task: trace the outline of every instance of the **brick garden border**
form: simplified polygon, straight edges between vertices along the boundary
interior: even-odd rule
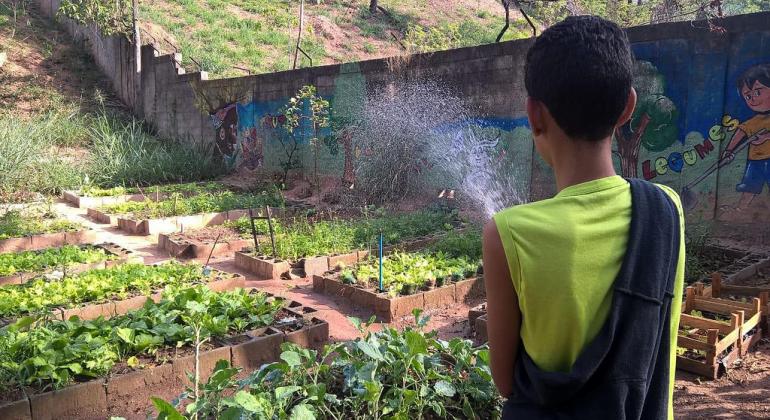
[[[148,296],[143,295],[139,295],[120,300],[111,300],[101,303],[88,303],[82,306],[71,308],[55,308],[50,311],[52,320],[66,320],[73,316],[77,316],[85,320],[91,320],[100,317],[108,318],[119,315],[141,308],[149,298],[158,303],[162,296],[162,288]],[[214,292],[218,292],[230,290],[238,288],[245,288],[245,277],[236,273],[230,273],[216,270],[212,270],[212,275],[216,276],[213,280],[203,284]],[[12,317],[1,320],[13,322],[17,317]]]
[[[117,257],[116,259],[93,263],[86,263],[78,264],[67,267],[66,271],[71,274],[78,273],[89,270],[94,269],[108,268],[122,264],[132,262],[142,263],[142,257],[134,256],[134,252],[113,243],[109,243],[95,244],[96,247],[104,249],[107,253]],[[56,268],[35,272],[22,272],[2,277],[0,277],[0,286],[9,285],[23,284],[35,278],[55,270]]]
[[[426,310],[444,308],[457,303],[465,302],[470,299],[484,295],[484,288],[483,277],[465,279],[426,291],[422,291],[409,295],[390,298],[384,293],[378,293],[358,287],[347,285],[335,279],[315,275],[313,279],[313,291],[328,295],[343,297],[359,308],[370,309],[381,321],[388,322],[410,315],[413,309],[418,308]]]
[[[70,190],[64,190],[61,197],[68,203],[78,208],[90,208],[123,203],[131,201],[146,201],[144,200],[159,201],[160,199],[164,199],[169,195],[168,193],[156,194],[151,193],[147,195],[136,193],[138,194],[129,194],[113,196],[102,196],[98,197],[82,196],[78,194],[78,192]]]
[[[186,372],[194,371],[195,355],[190,355],[174,359],[168,363],[115,376],[111,376],[69,386],[63,389],[29,396],[0,406],[0,418],[26,420],[107,418],[111,415],[130,416],[129,410],[138,408],[144,410],[150,406],[150,397],[156,396],[168,400],[177,397],[190,384]],[[311,316],[308,324],[298,331],[283,333],[269,326],[258,333],[247,334],[248,340],[238,344],[227,344],[201,353],[199,357],[201,381],[207,380],[218,360],[228,360],[234,366],[249,370],[257,369],[264,364],[278,360],[281,352],[280,346],[284,342],[291,342],[304,347],[320,348],[329,340],[329,326],[327,322]],[[316,311],[291,301],[287,310],[300,316]],[[141,407],[125,403],[127,398],[143,402]]]
[[[174,238],[176,234],[166,233],[162,233],[158,235],[158,248],[167,252],[171,256],[175,258],[205,258],[210,255],[217,256],[234,253],[254,243],[252,239],[238,239],[217,243],[215,247],[213,243],[207,243],[189,238]]]
[[[36,250],[67,245],[78,245],[92,243],[97,241],[97,236],[94,230],[87,229],[77,231],[52,233],[35,235],[22,237],[8,238],[0,241],[0,253],[24,251]]]
[[[315,256],[303,258],[295,263],[286,260],[274,259],[265,255],[255,256],[245,250],[235,252],[235,262],[236,266],[253,274],[260,280],[280,279],[283,274],[291,271],[292,267],[297,267],[303,271],[305,277],[321,276],[331,269],[333,269],[340,263],[350,266],[363,261],[369,256],[370,250],[356,250],[349,253],[324,256]],[[397,244],[383,247],[383,254],[389,254],[397,250],[408,252],[418,250],[426,247],[441,239],[446,234],[436,234],[416,238]],[[461,232],[462,228],[455,231]]]
[[[236,220],[248,214],[248,210],[239,209],[216,213],[201,213],[192,215],[153,219],[142,219],[136,220],[123,217],[117,217],[117,222],[118,228],[131,235],[143,235],[143,236],[180,231],[187,229],[192,229],[199,228],[211,225],[219,225],[229,220]]]

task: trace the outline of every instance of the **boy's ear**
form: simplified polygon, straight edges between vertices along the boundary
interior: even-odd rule
[[[627,103],[623,111],[616,124],[616,128],[623,125],[630,120],[635,108],[637,100],[637,95],[635,90],[632,86],[628,95]]]
[[[545,126],[543,111],[543,104],[539,101],[530,97],[527,97],[526,102],[526,111],[533,137],[534,136],[538,136],[543,133]]]

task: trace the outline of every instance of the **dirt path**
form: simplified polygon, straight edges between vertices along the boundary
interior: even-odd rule
[[[677,371],[674,398],[676,419],[728,418],[733,419],[770,419],[770,341],[764,340],[755,351],[742,360],[740,367],[731,370],[715,381],[703,381],[691,374]],[[239,273],[246,276],[248,286],[267,291],[308,305],[318,310],[318,317],[330,323],[330,339],[337,341],[356,339],[360,334],[346,318],[352,315],[366,320],[368,314],[344,301],[312,291],[312,281],[308,279],[290,280],[256,280],[254,276],[236,267],[231,256],[212,258],[210,265],[220,270]],[[168,260],[169,256],[157,248],[157,236],[136,236],[126,235],[115,227],[94,223],[85,216],[85,209],[76,209],[64,203],[57,203],[56,207],[61,214],[96,230],[100,241],[114,242],[134,251],[148,264]],[[439,337],[446,339],[457,337],[470,338],[467,316],[469,309],[479,302],[469,304],[459,304],[447,309],[426,312],[431,318],[427,328],[438,331]],[[413,324],[412,319],[401,319],[389,325],[400,327]],[[381,328],[384,324],[376,324],[373,328]],[[201,264],[206,259],[197,259]]]

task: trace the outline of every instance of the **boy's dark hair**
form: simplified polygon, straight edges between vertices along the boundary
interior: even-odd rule
[[[741,89],[745,86],[752,88],[755,82],[758,81],[765,86],[770,87],[770,63],[766,63],[753,66],[748,69],[737,79],[736,83],[739,95],[741,93]]]
[[[525,72],[525,85],[529,96],[545,105],[561,129],[572,138],[590,141],[598,141],[612,134],[615,124],[625,108],[633,80],[633,60],[627,35],[616,24],[594,16],[573,16],[545,30],[537,39],[527,54]]]

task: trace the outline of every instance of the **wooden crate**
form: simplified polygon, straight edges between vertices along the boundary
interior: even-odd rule
[[[677,355],[677,368],[709,378],[716,379],[719,373],[720,364],[728,367],[738,358],[745,355],[762,337],[762,330],[759,325],[763,315],[762,306],[759,298],[753,298],[750,303],[745,303],[708,296],[703,293],[704,288],[702,284],[686,288],[686,296],[680,320],[680,327],[690,327],[696,330],[705,330],[707,340],[703,341],[679,334],[676,346],[695,351],[705,352],[705,359],[701,361],[681,355]],[[695,310],[708,312],[730,317],[730,324],[690,314]]]

